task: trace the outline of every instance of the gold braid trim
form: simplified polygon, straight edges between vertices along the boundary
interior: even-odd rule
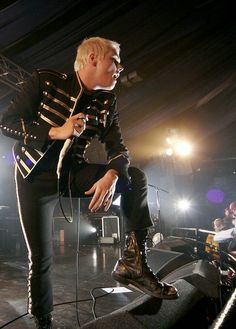
[[[24,121],[21,117],[20,121],[21,119],[22,132],[23,130],[24,138],[24,144],[26,144],[27,135]]]

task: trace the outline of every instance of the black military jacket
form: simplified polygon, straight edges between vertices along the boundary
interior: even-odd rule
[[[14,99],[6,112],[2,115],[0,126],[4,135],[18,140],[13,149],[14,157],[19,170],[24,178],[32,174],[39,164],[57,141],[53,141],[49,140],[48,134],[51,127],[58,127],[63,125],[68,118],[77,112],[83,112],[88,114],[89,119],[86,125],[86,129],[80,137],[74,139],[74,145],[77,151],[78,159],[85,162],[84,155],[85,150],[92,138],[97,136],[105,145],[108,160],[107,169],[114,169],[118,171],[120,175],[128,177],[127,171],[129,163],[127,148],[124,146],[119,125],[118,114],[116,107],[116,97],[112,92],[100,90],[92,94],[90,98],[88,96],[88,104],[83,105],[83,109],[78,109],[82,97],[85,92],[82,85],[77,79],[76,74],[68,75],[49,70],[36,70],[30,79],[25,83],[22,91]]]

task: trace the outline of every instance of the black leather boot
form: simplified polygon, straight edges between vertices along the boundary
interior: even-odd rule
[[[52,321],[53,319],[51,314],[46,314],[48,315],[44,315],[39,317],[35,317],[35,319],[36,329],[50,329],[54,328],[52,326]]]
[[[126,237],[126,243],[122,258],[119,259],[116,264],[112,273],[112,277],[117,281],[125,285],[130,285],[153,297],[164,299],[176,299],[178,295],[177,289],[173,286],[164,282],[160,282],[154,274],[150,268],[147,263],[146,246],[146,230],[142,230],[138,231],[133,231],[128,233]]]

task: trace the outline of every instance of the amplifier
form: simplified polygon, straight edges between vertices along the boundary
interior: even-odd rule
[[[105,238],[113,238],[116,242],[120,241],[120,228],[119,217],[117,216],[103,216],[102,219],[102,237]]]

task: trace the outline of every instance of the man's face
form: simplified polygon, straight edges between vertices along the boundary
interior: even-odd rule
[[[117,80],[119,77],[120,73],[123,69],[123,68],[120,63],[120,58],[118,54],[117,54],[115,50],[111,49],[105,56],[106,57],[97,60],[97,64],[95,73],[96,81],[96,85],[95,89],[100,89],[111,90],[115,87]]]
[[[235,217],[232,221],[232,223],[234,226],[235,228],[236,226],[236,219]]]

